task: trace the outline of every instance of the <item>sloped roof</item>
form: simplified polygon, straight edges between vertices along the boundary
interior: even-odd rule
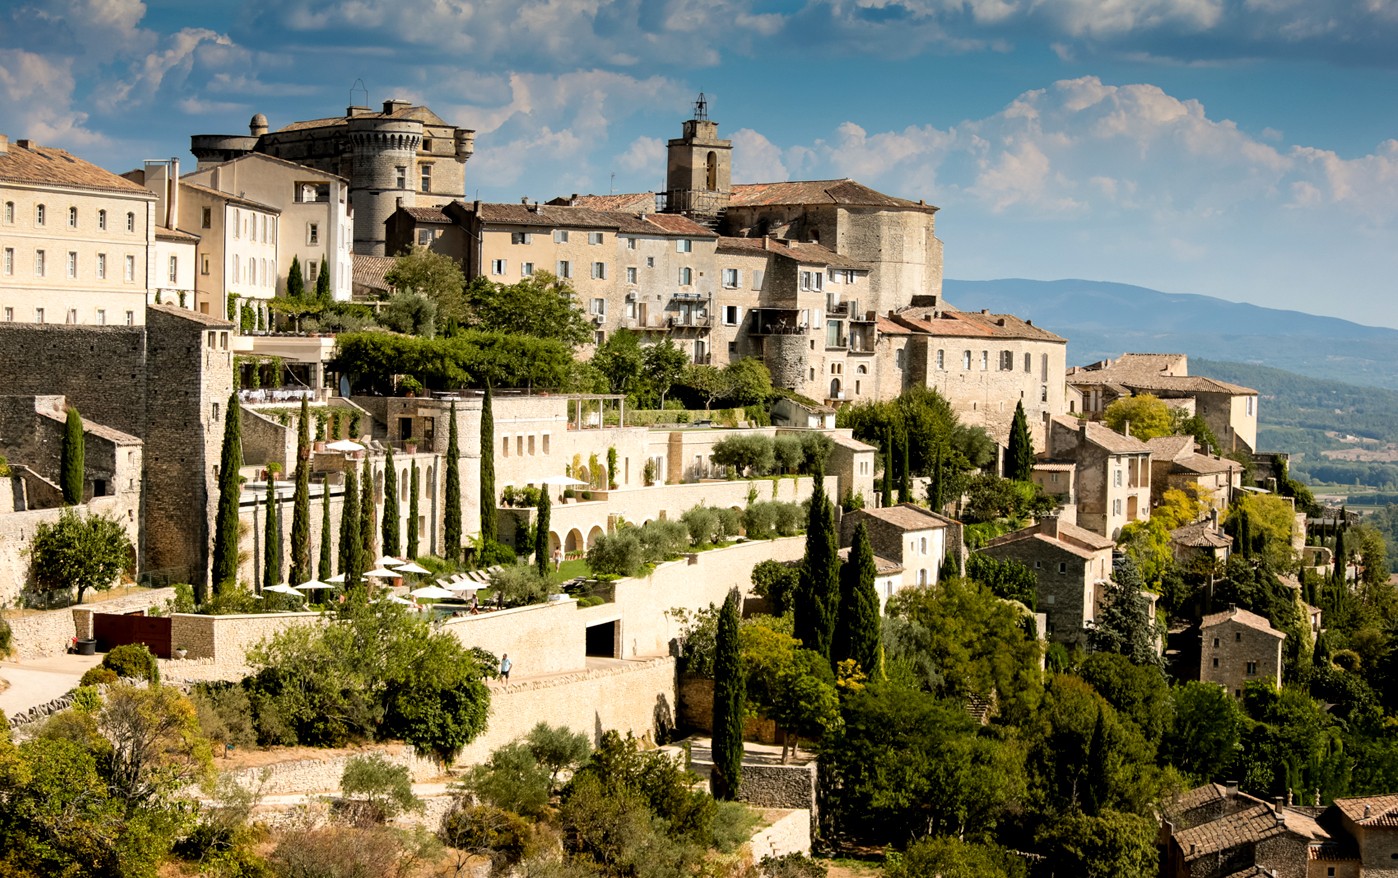
[[[1180,816],[1203,806],[1222,801],[1228,798],[1227,788],[1221,784],[1215,783],[1208,783],[1181,793],[1165,806],[1165,812],[1172,817]]]
[[[868,264],[842,255],[818,243],[794,241],[767,236],[763,237],[719,237],[717,244],[718,252],[738,253],[748,255],[764,255],[790,259],[800,263],[865,270],[869,268]]]
[[[0,153],[0,182],[66,187],[96,191],[108,191],[131,195],[142,195],[151,199],[156,197],[139,184],[77,157],[59,148],[42,146],[29,140],[23,139],[9,142],[6,152]]]
[[[911,208],[932,211],[938,210],[935,206],[883,194],[848,178],[833,180],[803,181],[741,184],[733,185],[729,206],[803,205],[836,204],[854,206],[869,206],[899,208]]]
[[[556,198],[549,201],[551,205],[584,207],[598,210],[610,210],[634,213],[650,212],[655,210],[656,196],[655,192],[643,192],[603,195],[581,195],[575,194],[566,198]]]
[[[873,555],[877,575],[883,576],[899,573],[903,571],[902,565],[878,555]],[[841,561],[848,561],[852,548],[851,546],[838,550],[838,554]]]
[[[1216,392],[1237,395],[1257,395],[1257,390],[1201,376],[1187,375],[1187,360],[1185,354],[1125,354],[1116,360],[1106,360],[1083,367],[1074,367],[1067,371],[1067,383],[1081,386],[1090,385],[1115,385],[1140,391],[1199,392]]]
[[[1398,795],[1381,795],[1381,796],[1335,799],[1333,804],[1348,818],[1361,826],[1372,827],[1393,828],[1398,827]],[[1366,806],[1370,811],[1365,815]]]
[[[200,240],[200,236],[177,229],[171,229],[161,226],[155,226],[155,238],[162,240],[168,240],[194,243]]]
[[[1259,803],[1250,807],[1189,828],[1177,831],[1174,837],[1182,852],[1186,862],[1192,862],[1219,852],[1257,843],[1284,833],[1286,826],[1278,821],[1272,807],[1264,803]]]
[[[1187,435],[1173,435],[1153,438],[1145,441],[1154,460],[1178,460],[1194,452],[1195,442],[1194,437]]]
[[[144,444],[142,439],[96,422],[84,419],[82,423],[83,432],[122,446],[134,445],[138,446]],[[41,416],[60,423],[66,423],[66,414],[45,409],[36,412]]]
[[[231,321],[224,318],[204,314],[174,305],[168,304],[148,304],[145,309],[149,312],[158,312],[212,328],[232,329],[234,325]]]
[[[1010,314],[995,314],[988,311],[966,312],[948,308],[929,309],[925,308],[908,308],[891,315],[890,321],[902,324],[915,332],[941,337],[958,338],[994,338],[1021,339],[1067,343],[1066,339]]]
[[[396,263],[396,258],[353,254],[352,259],[352,282],[373,289],[388,290],[391,286],[385,279],[385,275]]]
[[[451,218],[446,214],[441,206],[404,206],[399,209],[412,217],[415,221],[431,223],[448,224],[452,223]]]
[[[571,229],[576,228],[606,229],[628,234],[687,237],[692,238],[718,238],[713,231],[683,216],[668,214],[646,214],[549,204],[479,203],[477,214],[482,222],[489,224]]]
[[[1191,524],[1185,525],[1170,532],[1171,541],[1182,546],[1200,548],[1226,548],[1232,545],[1233,539],[1226,534],[1216,530],[1203,522],[1198,522]]]
[[[1175,469],[1191,473],[1203,475],[1223,473],[1239,469],[1239,465],[1233,461],[1209,455],[1195,453],[1175,461]]]
[[[946,528],[946,521],[928,510],[911,503],[902,503],[891,507],[869,508],[862,510],[864,514],[878,519],[906,531]]]
[[[1206,629],[1230,621],[1252,628],[1266,634],[1280,638],[1284,638],[1285,634],[1275,629],[1265,617],[1241,608],[1234,607],[1229,610],[1204,616],[1200,624],[1201,629]]]
[[[249,207],[258,210],[279,215],[282,212],[280,208],[262,203],[200,184],[193,183],[182,179],[179,184],[185,188],[221,199],[233,204]]]
[[[1053,418],[1055,424],[1073,431],[1081,433],[1085,429],[1086,440],[1113,454],[1149,453],[1150,449],[1145,443],[1128,435],[1117,432],[1100,423],[1092,421],[1081,421],[1074,417],[1060,415]]]
[[[393,119],[398,120],[407,119],[419,121],[425,125],[454,127],[427,107],[410,105],[398,109],[395,113],[372,112],[358,113],[353,119]],[[348,119],[344,116],[298,121],[279,128],[276,132],[289,132],[324,127],[342,126],[347,124]]]

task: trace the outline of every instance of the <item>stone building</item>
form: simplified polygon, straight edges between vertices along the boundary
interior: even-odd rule
[[[1227,784],[1213,783],[1182,793],[1162,810],[1162,874],[1168,878],[1236,878],[1240,876],[1276,876],[1280,878],[1356,878],[1364,874],[1391,874],[1387,871],[1364,873],[1352,869],[1352,840],[1323,814],[1318,821],[1314,810],[1295,807],[1278,799],[1270,803],[1242,792],[1231,781]]]
[[[154,198],[146,189],[59,149],[0,135],[0,323],[52,324],[102,326],[139,326],[144,321],[147,290],[156,285],[153,254],[158,216]]]
[[[1236,490],[1241,486],[1242,466],[1235,461],[1214,455],[1197,453],[1197,444],[1192,436],[1169,436],[1150,439],[1146,443],[1151,453],[1151,492],[1153,505],[1160,503],[1166,490],[1175,489],[1181,490],[1196,484],[1203,491],[1210,509],[1220,513],[1226,511]]]
[[[1043,463],[1070,463],[1074,466],[1073,484],[1078,526],[1116,540],[1125,524],[1150,518],[1150,451],[1144,443],[1128,435],[1118,433],[1098,423],[1059,415],[1050,420]]]
[[[1226,611],[1205,616],[1200,622],[1201,644],[1199,680],[1219,684],[1236,697],[1241,697],[1245,684],[1255,680],[1270,680],[1273,686],[1279,686],[1282,679],[1282,649],[1286,634],[1274,628],[1266,618],[1235,606]]]
[[[949,550],[960,551],[961,536],[959,523],[910,502],[884,508],[868,508],[847,513],[840,519],[841,546],[850,546],[858,523],[865,522],[874,554],[902,567],[902,587],[928,587],[938,584],[941,568]]]
[[[349,200],[354,222],[353,251],[357,254],[385,256],[385,221],[400,206],[440,206],[465,195],[465,164],[474,150],[474,131],[449,124],[431,110],[403,100],[385,100],[380,113],[363,106],[350,106],[343,116],[295,122],[270,132],[267,118],[259,113],[251,119],[248,135],[193,135],[190,145],[200,170],[253,153],[261,153],[333,174],[349,181]]]
[[[1033,570],[1037,580],[1036,596],[1037,610],[1046,616],[1044,634],[1047,639],[1069,645],[1085,646],[1088,630],[1094,622],[1100,607],[1100,595],[1111,574],[1114,542],[1100,535],[1060,520],[1055,516],[1047,516],[1036,525],[990,540],[977,551],[998,560],[1013,560]]]

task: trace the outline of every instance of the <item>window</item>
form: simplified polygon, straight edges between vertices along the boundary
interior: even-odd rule
[[[738,306],[729,305],[723,307],[723,319],[724,325],[734,326],[739,324],[741,316],[741,308]]]
[[[533,262],[523,262],[521,265],[521,277],[528,277],[533,275],[535,270]]]
[[[77,228],[78,222],[78,209],[74,206],[70,206],[68,213],[68,227],[73,229]]]
[[[1041,392],[1040,399],[1041,403],[1048,403],[1048,385],[1041,385]]]
[[[1007,350],[1000,353],[1000,362],[999,367],[1001,371],[1013,371],[1013,353]]]
[[[594,279],[605,279],[607,275],[605,262],[593,262],[591,268],[591,277]]]
[[[1219,667],[1219,659],[1215,657],[1212,660],[1212,667],[1217,668]]]
[[[319,245],[319,227],[318,223],[308,223],[307,228],[307,245]]]
[[[237,239],[241,238],[242,230],[241,210],[234,208],[233,233],[233,237]]]
[[[1122,515],[1122,502],[1120,498],[1118,498],[1113,500],[1113,515]]]
[[[980,358],[980,367],[981,371],[988,371],[988,351],[982,350]]]
[[[1248,661],[1246,664],[1246,675],[1251,676],[1255,676],[1257,672],[1257,662],[1253,661]]]
[[[44,277],[46,273],[46,254],[44,250],[37,250],[35,256],[35,277]]]
[[[129,310],[125,312],[125,321],[127,326],[134,326],[134,311]]]
[[[900,349],[896,351],[896,367],[901,370],[905,367],[905,358],[906,360],[905,350]]]
[[[626,267],[626,282],[633,285],[637,283],[637,267]]]
[[[603,243],[603,233],[599,231],[588,232],[588,241],[589,245],[599,245]]]
[[[1024,353],[1024,372],[1027,374],[1031,373],[1032,369],[1032,355],[1029,353]]]
[[[1241,632],[1235,632],[1235,642],[1242,642],[1242,636]]]
[[[434,238],[433,230],[425,228],[417,230],[418,244],[421,246],[429,246],[432,242]]]
[[[13,275],[14,269],[14,256],[15,252],[13,248],[6,247],[3,252],[3,274],[7,276]]]
[[[13,224],[15,215],[15,205],[13,201],[6,201],[4,208],[4,222],[7,224]]]
[[[201,269],[201,274],[206,276],[210,274],[210,260],[208,255],[202,256]]]
[[[126,215],[126,228],[127,232],[135,232],[135,214],[129,211]]]
[[[98,226],[99,230],[107,230],[107,210],[98,210]]]
[[[507,266],[507,261],[503,259],[495,259],[491,261],[491,273],[498,276],[506,274]]]
[[[692,241],[688,239],[681,239],[676,241],[676,252],[684,253],[688,253],[692,252]]]
[[[647,256],[646,259],[646,264],[647,268],[655,268],[655,260],[653,256]]]
[[[42,226],[46,224],[46,207],[43,203],[36,206],[35,217],[35,225]]]
[[[45,313],[44,308],[40,307],[35,309],[35,322],[41,324],[45,323]]]
[[[135,257],[131,255],[125,256],[124,275],[124,280],[129,283],[135,281]]]
[[[432,190],[432,164],[422,164],[420,167],[420,181],[421,191],[429,194]]]
[[[307,266],[308,268],[308,282],[313,283],[317,280],[320,264],[313,260],[308,260]]]
[[[10,323],[14,322],[14,312],[13,307],[6,307],[3,312],[4,322]]]
[[[96,309],[96,325],[106,325],[106,311],[103,309]]]
[[[678,275],[678,283],[682,286],[687,286],[692,284],[693,273],[691,267],[683,267],[679,269]]]
[[[571,278],[571,269],[570,262],[565,260],[561,260],[557,262],[557,269],[556,273],[558,277],[564,279]]]
[[[107,259],[106,254],[98,254],[97,259],[97,279],[106,279],[107,275]]]
[[[509,457],[510,444],[510,440],[508,436],[504,436],[502,439],[502,457]]]
[[[421,151],[425,153],[431,153],[433,148],[433,141],[429,138],[423,138]]]
[[[532,241],[532,234],[525,232],[511,232],[511,244],[517,245],[526,244],[530,244]]]
[[[1113,481],[1115,487],[1121,487],[1123,483],[1123,473],[1121,469],[1114,470]]]
[[[963,370],[969,370],[971,367],[971,361],[972,355],[971,351],[967,350],[963,351],[962,362],[962,366]]]
[[[401,190],[407,188],[406,180],[407,178],[407,170],[406,166],[395,166],[395,188]]]
[[[567,230],[559,229],[553,230],[553,239],[554,243],[567,243],[569,239],[569,234]]]
[[[77,253],[71,251],[67,253],[66,264],[66,274],[69,279],[75,279],[77,276]]]
[[[763,270],[752,270],[752,289],[756,290],[760,290],[762,286],[763,274]]]
[[[593,298],[590,303],[589,314],[605,316],[606,312],[606,300],[603,298]]]
[[[1059,574],[1066,574],[1067,570],[1067,566],[1066,562],[1059,562],[1058,569]]]
[[[940,349],[936,351],[935,361],[937,370],[945,370],[945,350]]]
[[[635,250],[637,247],[637,239],[633,237],[628,237],[625,239],[626,243],[626,249],[631,250]]]
[[[76,309],[68,309],[66,317],[66,323],[72,325],[79,323]]]
[[[169,273],[168,271],[169,282],[173,284],[178,282],[178,257],[172,254],[169,258]]]
[[[1254,409],[1255,397],[1249,396],[1246,399],[1246,415],[1251,417],[1254,413]]]
[[[740,280],[740,274],[738,269],[722,269],[722,281],[724,288],[731,289],[735,289],[739,286]]]

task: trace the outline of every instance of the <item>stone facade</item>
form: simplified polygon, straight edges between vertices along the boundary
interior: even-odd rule
[[[1098,423],[1069,417],[1057,417],[1050,420],[1045,463],[1071,463],[1074,467],[1073,485],[1077,525],[1115,540],[1125,524],[1149,518],[1150,502],[1151,468],[1149,447],[1131,436],[1118,433]]]
[[[845,514],[840,521],[841,546],[851,546],[858,523],[862,522],[866,525],[874,554],[902,566],[901,586],[905,588],[934,586],[939,580],[940,570],[949,549],[961,550],[959,546],[948,541],[949,520],[914,504],[908,503],[880,509],[867,508]],[[959,530],[953,537],[959,541]]]
[[[265,796],[314,793],[336,793],[340,791],[343,771],[351,760],[358,757],[377,756],[392,764],[406,767],[414,784],[429,781],[441,776],[441,767],[431,760],[418,756],[412,747],[404,745],[375,745],[355,753],[339,754],[322,759],[304,759],[279,762],[264,766],[219,772],[222,777]]]
[[[1037,578],[1036,607],[1045,617],[1044,635],[1048,640],[1075,646],[1085,646],[1087,631],[1100,611],[1100,590],[1111,574],[1114,542],[1054,517],[1045,517],[1038,525],[993,539],[977,551],[995,559],[1017,561],[1032,570]]]
[[[1286,635],[1272,627],[1265,618],[1249,611],[1234,607],[1229,610],[1204,617],[1200,626],[1201,646],[1199,676],[1200,681],[1218,683],[1235,696],[1240,697],[1246,684],[1255,680],[1270,680],[1273,686],[1279,686],[1282,679],[1282,648]]]
[[[17,659],[24,661],[64,654],[73,637],[89,638],[92,631],[91,616],[92,612],[110,612],[121,613],[162,607],[174,598],[174,589],[163,588],[159,589],[144,589],[132,594],[95,603],[48,611],[31,611],[7,617],[12,629]]]

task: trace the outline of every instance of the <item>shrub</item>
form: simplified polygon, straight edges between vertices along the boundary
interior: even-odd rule
[[[547,600],[549,592],[549,584],[533,566],[512,564],[503,567],[492,576],[492,584],[504,597],[504,603],[508,606],[524,606],[543,602]]]
[[[739,474],[762,475],[772,470],[774,463],[774,446],[771,438],[760,434],[742,434],[723,439],[714,444],[711,457],[714,464],[734,468]]]
[[[595,574],[626,577],[635,575],[645,565],[645,555],[635,528],[624,528],[614,533],[600,536],[588,551],[586,558],[589,567]]]
[[[805,519],[805,514],[801,505],[796,503],[776,502],[776,528],[779,536],[790,536],[801,533]]]
[[[655,484],[656,478],[656,465],[654,459],[647,459],[643,469],[643,478],[645,486],[651,486]]]
[[[809,431],[801,434],[801,442],[803,453],[802,471],[806,473],[813,473],[818,467],[823,473],[835,443],[824,433],[815,431]]]
[[[554,727],[540,721],[526,736],[525,743],[539,764],[550,771],[552,780],[555,784],[560,771],[575,768],[588,759],[592,748],[587,736],[562,726]]]
[[[12,630],[8,622],[0,617],[0,659],[8,657],[11,653],[13,649],[13,637]]]
[[[365,756],[356,756],[350,759],[341,776],[341,791],[346,801],[346,809],[353,822],[361,825],[387,822],[403,812],[421,812],[424,804],[413,794],[411,778],[407,767],[387,761],[382,755],[376,753]]]
[[[751,577],[755,593],[771,602],[774,615],[781,615],[792,606],[792,599],[799,582],[800,574],[797,568],[781,562],[769,559],[758,563],[752,570]]]
[[[779,856],[764,856],[759,862],[758,866],[761,873],[768,878],[826,878],[829,868],[822,862],[804,854],[790,853]]]
[[[530,855],[534,846],[534,830],[530,823],[516,813],[489,805],[474,805],[459,799],[443,818],[439,838],[445,844],[457,850],[486,857],[490,860],[492,876],[506,873]],[[533,875],[535,870],[528,870],[526,874]]]
[[[472,795],[477,802],[528,816],[536,816],[542,813],[548,803],[553,781],[549,769],[540,764],[526,743],[516,741],[496,749],[484,764],[475,765],[467,773],[461,783],[462,789]]]
[[[252,707],[247,695],[241,685],[224,682],[207,682],[194,685],[189,695],[194,704],[202,733],[215,744],[239,747],[250,747],[256,743],[257,738],[252,719]]]
[[[496,540],[488,539],[481,543],[476,554],[476,564],[480,567],[515,564],[516,559],[515,551],[509,546]]]
[[[773,445],[775,466],[777,471],[785,473],[795,472],[801,467],[804,459],[801,437],[791,434],[783,434],[775,438]]]
[[[726,541],[740,535],[742,528],[742,522],[741,513],[737,510],[725,507],[715,510],[718,517],[718,528],[716,532],[719,536],[719,541]]]
[[[119,677],[146,680],[153,684],[159,684],[159,671],[156,658],[144,644],[124,644],[114,648],[104,656],[101,666],[112,671]]]
[[[689,548],[689,531],[681,521],[656,521],[648,522],[638,529],[638,537],[642,546],[644,562],[652,565],[675,558]]]
[[[721,541],[721,537],[716,536],[720,525],[717,513],[714,509],[701,505],[690,508],[681,516],[681,520],[687,528],[692,546],[696,547]]]
[[[118,674],[110,668],[99,665],[89,669],[80,677],[79,685],[84,687],[89,686],[98,686],[112,684],[119,680]]]

